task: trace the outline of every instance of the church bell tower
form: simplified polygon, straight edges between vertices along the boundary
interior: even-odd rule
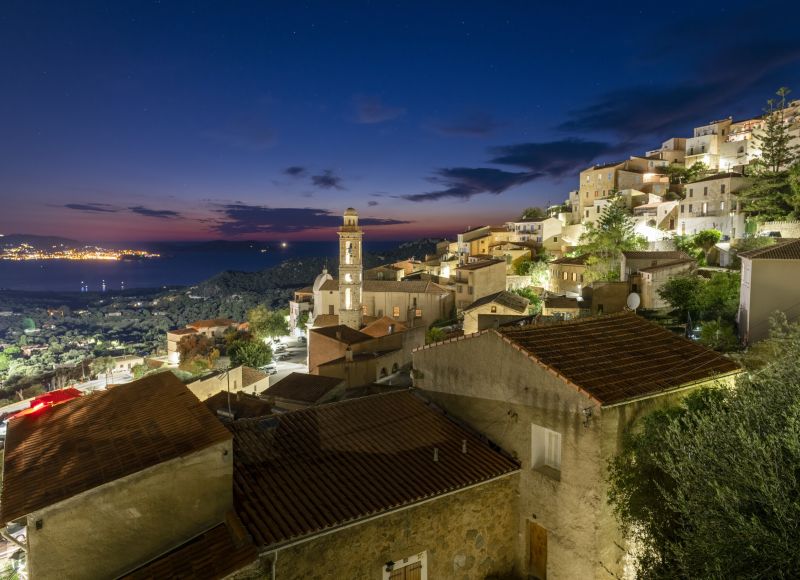
[[[363,273],[362,252],[362,239],[363,233],[358,224],[358,215],[355,209],[349,207],[344,213],[344,220],[343,225],[339,230],[339,323],[357,330],[362,327],[362,277]]]

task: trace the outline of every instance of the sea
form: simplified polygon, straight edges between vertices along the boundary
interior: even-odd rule
[[[116,290],[136,288],[160,288],[170,286],[189,286],[203,281],[225,270],[252,272],[266,269],[277,265],[286,260],[315,257],[334,258],[339,250],[336,241],[290,242],[284,247],[279,244],[271,244],[266,248],[241,244],[228,248],[209,248],[197,249],[196,245],[171,244],[164,248],[156,247],[151,249],[160,253],[162,257],[137,260],[111,261],[74,261],[64,260],[12,261],[0,260],[0,290],[79,292],[84,288],[89,291]],[[402,241],[365,241],[364,251],[378,253],[395,249]]]

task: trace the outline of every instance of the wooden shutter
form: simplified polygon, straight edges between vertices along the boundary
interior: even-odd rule
[[[546,580],[547,574],[547,530],[535,522],[531,521],[529,524],[530,557],[529,558],[529,573],[535,578],[542,580]]]

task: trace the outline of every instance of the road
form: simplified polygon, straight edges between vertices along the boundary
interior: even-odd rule
[[[286,352],[289,356],[288,360],[276,361],[278,372],[270,376],[270,385],[273,385],[293,372],[301,372],[308,373],[307,362],[307,345],[294,339],[288,339],[281,342],[288,347]]]

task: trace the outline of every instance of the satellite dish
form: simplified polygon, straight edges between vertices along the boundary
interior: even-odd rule
[[[628,296],[626,302],[628,308],[635,311],[639,306],[641,302],[640,296],[635,292],[631,292]]]

